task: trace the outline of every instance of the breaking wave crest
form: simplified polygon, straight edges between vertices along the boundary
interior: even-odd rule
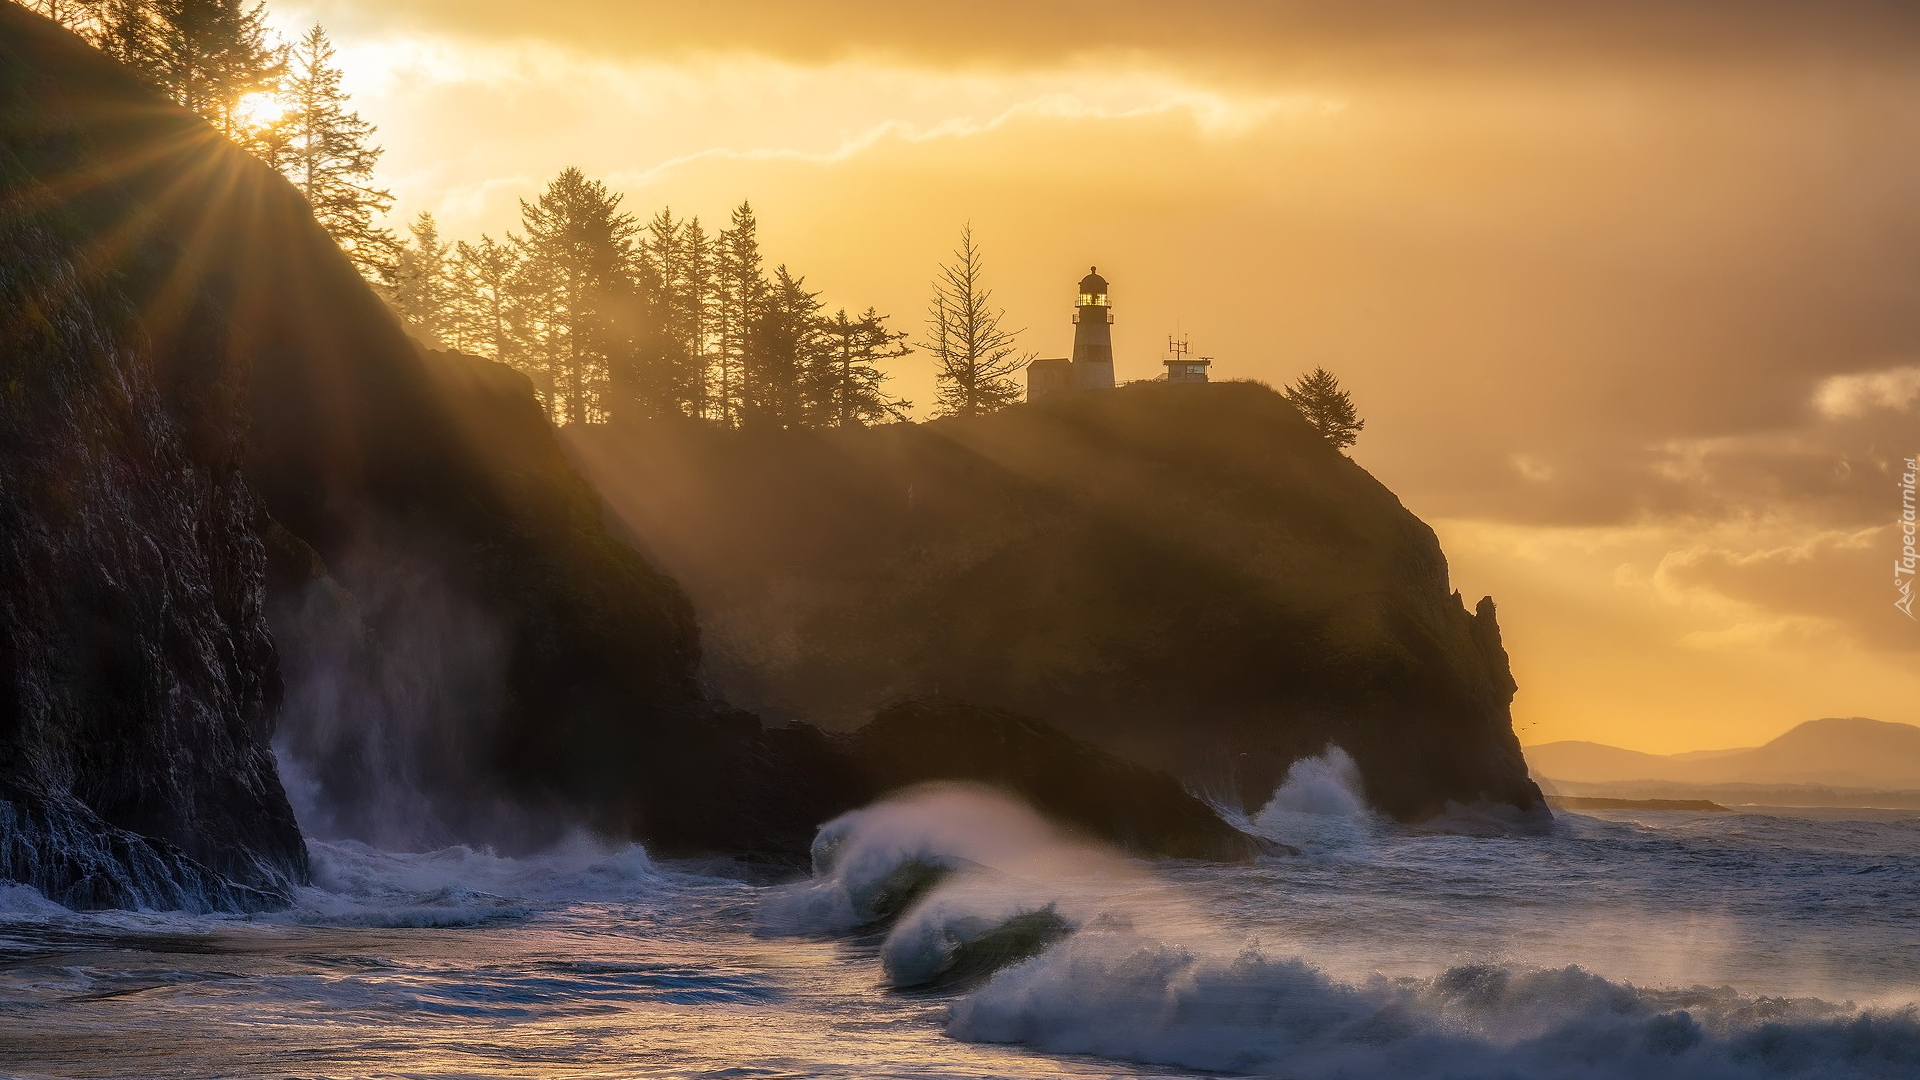
[[[1727,988],[1647,988],[1574,967],[1546,968],[1507,963],[1455,966],[1433,976],[1333,975],[1295,943],[1245,941],[1148,866],[1066,839],[1022,807],[984,791],[945,787],[912,793],[839,818],[822,830],[813,879],[769,895],[761,908],[762,931],[777,933],[885,932],[878,953],[884,982],[897,988],[952,987],[945,1031],[956,1039],[1173,1067],[1310,1080],[1806,1080],[1920,1076],[1920,1016],[1913,1007],[1867,1009],[1810,998],[1755,997]],[[1331,845],[1365,842],[1377,825],[1358,793],[1350,760],[1334,749],[1297,767],[1254,822],[1275,839]],[[910,867],[938,869],[890,915],[875,900]]]
[[[1295,762],[1269,801],[1242,828],[1264,839],[1309,851],[1343,848],[1366,843],[1381,822],[1365,801],[1359,770],[1350,756],[1338,746],[1330,746],[1321,754]]]
[[[1758,1080],[1910,1077],[1920,1070],[1920,1018],[1911,1006],[1889,1011],[1859,1010],[1808,999],[1755,999],[1723,989],[1644,990],[1575,968],[1534,970],[1497,966],[1456,967],[1430,979],[1336,981],[1304,959],[1257,947],[1222,956],[1177,943],[1092,927],[1033,961],[1009,969],[952,1007],[948,1034],[970,1041],[1023,1044],[1038,1049],[1234,1073],[1280,1073],[1301,1080],[1371,1077],[1561,1080]]]
[[[810,880],[772,892],[760,903],[759,926],[767,934],[885,933],[879,955],[886,981],[897,988],[966,985],[1041,951],[1071,934],[1115,895],[1151,883],[1136,864],[1104,850],[1068,838],[1025,807],[989,789],[959,784],[927,785],[836,819],[822,828],[814,846],[815,872]]]

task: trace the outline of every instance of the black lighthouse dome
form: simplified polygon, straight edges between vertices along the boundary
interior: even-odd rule
[[[1083,294],[1098,295],[1103,295],[1109,292],[1107,280],[1097,273],[1097,266],[1090,268],[1090,273],[1082,279],[1079,285],[1079,292]]]

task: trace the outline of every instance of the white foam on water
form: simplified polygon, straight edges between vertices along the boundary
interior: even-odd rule
[[[1337,981],[1301,957],[1254,947],[1228,954],[1091,927],[1033,960],[1004,971],[953,1007],[947,1029],[956,1038],[1207,1070],[1321,1080],[1356,1078],[1532,1080],[1809,1080],[1920,1076],[1920,1020],[1912,1006],[1883,1011],[1857,1010],[1812,1000],[1756,999],[1723,990],[1647,991],[1575,968],[1544,970],[1497,966],[1455,968],[1433,979]]]
[[[0,883],[0,921],[35,920],[73,914],[66,908],[48,899],[38,890],[29,885],[9,884]]]
[[[542,853],[512,858],[462,845],[421,853],[385,852],[356,841],[308,841],[314,884],[300,891],[287,918],[297,922],[345,925],[411,927],[460,926],[525,916],[536,910],[579,901],[631,902],[660,892],[665,879],[640,844],[607,842],[581,833]]]
[[[1091,845],[1076,843],[1022,805],[980,785],[941,783],[917,787],[875,804],[840,816],[821,828],[813,847],[815,874],[808,880],[771,891],[759,905],[758,922],[763,933],[778,935],[834,934],[870,924],[885,913],[878,909],[904,874],[917,870],[975,880],[984,874],[1000,881],[1002,889],[1021,891],[1020,882],[1127,873],[1127,862]],[[951,880],[933,891],[937,894],[952,887]]]

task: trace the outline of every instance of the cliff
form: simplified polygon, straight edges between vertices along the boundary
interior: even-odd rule
[[[486,360],[420,351],[279,177],[49,21],[0,3],[0,880],[25,881],[74,906],[258,907],[281,902],[307,872],[299,828],[409,848],[460,840],[529,847],[581,822],[671,852],[716,852],[801,861],[817,824],[898,784],[945,775],[994,780],[1034,798],[1072,791],[1060,811],[1090,834],[1168,854],[1243,854],[1247,845],[1170,781],[1020,719],[942,706],[921,726],[890,724],[857,741],[803,727],[774,727],[711,701],[701,683],[699,631],[685,593],[605,523],[602,500],[570,464],[524,376]],[[1110,779],[1130,795],[1126,805],[1087,793]],[[993,767],[994,752],[1022,755],[1023,769]]]
[[[104,177],[104,163],[76,133],[75,104],[44,76],[32,46],[67,44],[10,4],[0,10],[0,292],[0,879],[31,881],[51,897],[76,906],[259,907],[277,902],[306,875],[305,850],[267,748],[280,687],[260,589],[266,555],[253,530],[262,506],[241,475],[245,460],[245,379],[219,356],[227,330],[212,297],[182,303],[175,274],[185,255],[175,237],[142,227],[140,208]],[[102,243],[127,225],[142,229],[122,252]]]
[[[1408,820],[1438,814],[1451,802],[1540,806],[1510,725],[1512,682],[1491,599],[1469,612],[1451,589],[1435,535],[1358,465],[1325,444],[1276,393],[1255,384],[1137,385],[1106,392],[1062,396],[987,417],[853,431],[722,433],[679,422],[571,432],[573,453],[654,558],[686,588],[705,627],[710,678],[729,701],[768,716],[847,729],[890,700],[937,693],[1038,717],[1133,760],[1173,771],[1190,784],[1257,809],[1294,761],[1336,742],[1356,759],[1374,805]]]
[[[0,329],[4,337],[0,488],[0,816],[0,873],[76,903],[238,906],[272,902],[305,875],[304,850],[268,744],[277,735],[301,766],[296,796],[350,820],[373,788],[390,780],[423,788],[440,838],[478,827],[465,808],[501,802],[601,813],[620,792],[622,830],[648,831],[649,800],[629,797],[711,718],[697,682],[698,638],[690,607],[676,586],[602,526],[600,500],[566,462],[524,379],[492,364],[421,354],[281,178],[61,29],[12,5],[0,5]]]

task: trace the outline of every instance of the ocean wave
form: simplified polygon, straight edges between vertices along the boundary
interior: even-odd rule
[[[965,1041],[1020,1044],[1053,1053],[1086,1054],[1159,1065],[1313,1080],[1384,1077],[1418,1080],[1819,1080],[1905,1078],[1920,1074],[1920,1017],[1913,1008],[1859,1010],[1808,999],[1750,998],[1725,990],[1647,991],[1575,968],[1537,970],[1494,965],[1453,968],[1434,978],[1340,982],[1305,960],[1251,948],[1224,955],[1091,926],[1053,949],[1001,973],[953,1006],[946,1031]]]
[[[813,846],[814,874],[809,880],[773,890],[759,905],[758,926],[769,935],[834,934],[891,923],[958,874],[972,880],[989,874],[1008,886],[1027,880],[1112,871],[1125,862],[1093,846],[1073,841],[1023,805],[991,789],[968,783],[925,784],[834,819],[820,829]]]
[[[356,926],[453,927],[524,917],[537,910],[571,902],[596,901],[628,902],[660,893],[667,881],[640,844],[608,842],[579,834],[545,852],[513,858],[461,845],[421,853],[389,853],[356,841],[308,841],[314,885],[300,890],[289,918],[297,922]]]
[[[1357,765],[1343,749],[1330,744],[1322,754],[1295,761],[1269,801],[1252,817],[1236,824],[1245,831],[1306,853],[1321,853],[1365,846],[1385,823],[1367,804]]]

